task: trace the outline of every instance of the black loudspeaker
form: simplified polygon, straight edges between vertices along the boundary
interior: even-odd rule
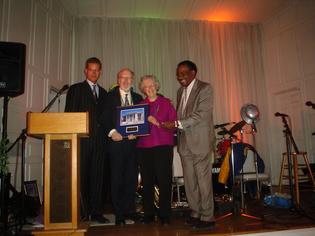
[[[20,95],[24,93],[25,77],[25,65],[26,45],[21,43],[11,42],[0,42],[0,97],[7,96],[14,97]]]

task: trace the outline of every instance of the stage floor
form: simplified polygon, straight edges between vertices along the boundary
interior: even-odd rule
[[[237,208],[233,208],[233,203],[215,200],[215,213],[217,221],[215,226],[212,230],[195,232],[187,225],[185,225],[185,217],[189,212],[188,208],[175,207],[172,212],[171,224],[167,226],[160,225],[158,221],[148,225],[141,224],[139,221],[134,224],[128,224],[124,226],[120,226],[108,225],[109,226],[95,225],[90,227],[87,234],[89,236],[111,235],[120,236],[143,235],[175,236],[188,235],[206,235],[210,234],[217,235],[232,235],[265,233],[279,235],[297,235],[315,235],[315,192],[311,189],[301,192],[301,208],[295,211],[294,210],[268,207],[263,204],[263,200],[257,200],[247,196],[245,200],[247,213],[253,216],[261,217],[262,219],[258,220],[242,216],[238,212],[224,218],[227,213],[237,210]]]
[[[220,195],[216,195],[215,208],[216,225],[213,229],[206,231],[193,231],[190,226],[185,224],[185,219],[189,212],[188,207],[174,207],[172,210],[171,224],[166,226],[160,225],[159,221],[145,225],[138,221],[134,223],[129,220],[125,226],[114,226],[114,217],[110,208],[105,216],[111,220],[111,224],[103,225],[91,222],[86,236],[99,236],[103,235],[114,236],[152,235],[161,236],[205,235],[240,235],[244,234],[255,235],[267,235],[303,235],[301,236],[315,235],[315,191],[311,189],[306,189],[301,192],[301,207],[296,210],[270,207],[264,205],[263,200],[258,200],[252,197],[246,196],[245,201],[246,209],[243,210],[250,215],[260,217],[262,220],[258,220],[240,215],[237,211],[239,207],[233,207],[233,202],[227,200]],[[22,235],[29,235],[33,228],[25,225]],[[233,212],[233,214],[225,217],[229,212]],[[277,192],[277,188],[273,188],[273,192]],[[236,205],[241,203],[236,201]]]

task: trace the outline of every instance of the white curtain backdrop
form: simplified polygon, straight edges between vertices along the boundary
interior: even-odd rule
[[[194,61],[198,68],[197,77],[201,80],[211,83],[215,92],[214,115],[215,124],[233,121],[237,122],[241,120],[240,110],[243,105],[249,103],[255,104],[259,107],[261,119],[257,124],[258,133],[256,135],[256,148],[264,160],[268,170],[270,161],[266,151],[268,147],[266,125],[267,110],[265,96],[266,92],[265,87],[262,59],[261,30],[259,25],[235,23],[216,23],[204,21],[176,21],[149,19],[103,18],[79,18],[75,21],[74,32],[73,76],[72,83],[82,81],[84,77],[83,73],[84,63],[87,58],[93,56],[100,58],[103,63],[103,75],[99,82],[108,90],[110,86],[116,82],[116,72],[123,67],[128,67],[134,70],[136,75],[135,90],[137,90],[139,78],[146,74],[155,74],[160,81],[161,85],[160,93],[173,100],[175,105],[178,84],[175,74],[176,66],[180,61],[188,59]],[[244,138],[246,142],[252,142],[251,135],[245,133]]]

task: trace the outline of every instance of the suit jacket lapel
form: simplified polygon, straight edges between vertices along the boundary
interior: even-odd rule
[[[132,91],[130,92],[132,101],[129,102],[134,105],[137,103],[136,99],[137,101],[135,93]]]
[[[89,99],[94,101],[94,103],[98,103],[97,102],[94,97],[93,93],[90,86],[86,80],[84,82],[84,87],[89,97]]]
[[[115,87],[115,94],[116,92],[115,97],[115,101],[114,102],[116,106],[122,106],[122,101],[119,88],[118,86],[116,89]]]

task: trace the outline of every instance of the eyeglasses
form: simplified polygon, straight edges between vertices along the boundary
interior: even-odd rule
[[[144,89],[153,88],[157,87],[154,85],[149,85],[147,86],[143,86]]]

